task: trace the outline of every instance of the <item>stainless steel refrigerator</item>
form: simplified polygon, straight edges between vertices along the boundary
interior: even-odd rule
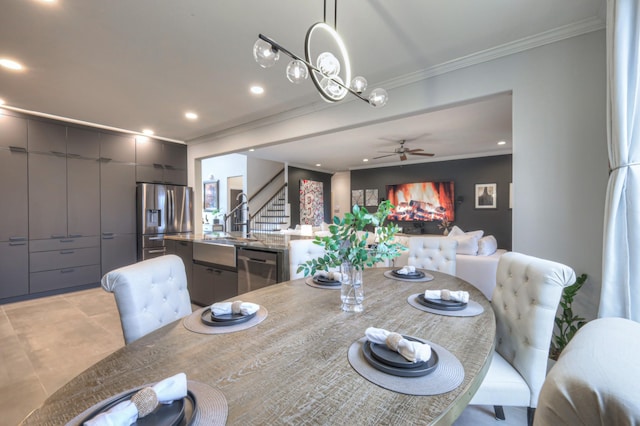
[[[183,186],[143,183],[138,183],[137,188],[137,239],[138,261],[165,255],[166,254],[166,246],[163,236],[168,235],[193,232],[194,217],[193,206],[193,188]]]

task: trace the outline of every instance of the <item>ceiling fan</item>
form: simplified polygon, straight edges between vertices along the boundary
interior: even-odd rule
[[[404,145],[407,139],[402,140],[396,141],[401,145],[397,148],[395,148],[393,152],[387,151],[377,151],[386,154],[381,156],[373,157],[373,159],[377,159],[391,156],[395,155],[399,155],[400,160],[403,161],[407,160],[407,154],[411,155],[426,156],[431,157],[435,155],[434,153],[425,153],[423,149],[419,148],[411,149],[405,147]]]

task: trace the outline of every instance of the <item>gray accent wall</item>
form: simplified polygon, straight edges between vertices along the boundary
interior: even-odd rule
[[[495,235],[499,248],[512,249],[512,211],[509,207],[509,184],[512,180],[512,155],[495,156],[449,161],[435,162],[356,170],[351,170],[351,189],[378,189],[379,199],[386,198],[386,186],[394,184],[424,182],[454,181],[455,185],[454,190],[456,199],[462,198],[462,202],[456,202],[454,224],[466,231],[482,229],[485,235]],[[474,191],[476,183],[497,183],[497,209],[475,209]],[[428,234],[442,234],[443,230],[438,228],[439,222],[398,222],[405,233]]]

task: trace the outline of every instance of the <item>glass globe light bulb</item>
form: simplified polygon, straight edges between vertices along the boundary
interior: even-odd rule
[[[279,52],[273,48],[270,44],[265,41],[259,38],[254,45],[253,50],[253,55],[255,60],[261,67],[266,68],[273,66],[277,62],[279,58]]]
[[[360,76],[356,76],[352,81],[350,87],[353,90],[358,93],[362,93],[367,87],[368,82],[367,81],[364,77]]]
[[[319,55],[317,59],[317,68],[321,71],[324,76],[333,77],[338,75],[340,71],[340,63],[336,57],[332,53],[328,52],[324,52]]]
[[[324,78],[320,81],[320,85],[322,89],[327,95],[335,100],[341,99],[346,93],[346,89],[335,82],[337,81],[342,84],[342,79],[339,77],[333,77],[333,79],[328,78]]]
[[[383,107],[387,103],[388,99],[388,95],[385,89],[379,88],[375,88],[370,94],[368,98],[370,105],[374,107]]]
[[[308,78],[309,74],[306,64],[300,60],[292,60],[288,65],[286,69],[286,75],[288,80],[293,83],[298,84],[302,82]]]

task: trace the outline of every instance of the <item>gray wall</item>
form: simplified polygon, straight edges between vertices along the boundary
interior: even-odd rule
[[[307,179],[322,182],[323,186],[324,214],[324,222],[330,223],[332,219],[331,210],[331,174],[289,166],[288,169],[288,199],[290,204],[291,228],[300,223],[300,199],[299,195],[300,185],[300,180]]]
[[[509,208],[509,184],[512,180],[512,155],[507,155],[450,161],[434,162],[371,169],[351,170],[351,189],[378,189],[379,197],[386,198],[386,185],[416,182],[443,181],[455,181],[454,193],[456,198],[463,197],[463,203],[456,203],[454,224],[466,231],[482,229],[486,235],[495,235],[500,248],[512,250],[512,212]],[[475,209],[474,192],[476,183],[497,183],[497,209]],[[404,227],[403,232],[416,233],[431,233],[442,234],[442,230],[438,228],[438,222],[399,222],[398,225]]]

